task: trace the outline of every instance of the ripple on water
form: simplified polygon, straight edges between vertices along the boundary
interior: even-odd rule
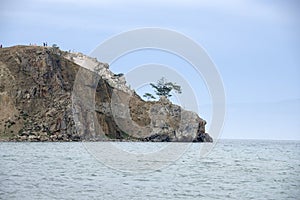
[[[0,199],[126,199],[297,199],[300,195],[300,160],[299,156],[300,142],[296,141],[241,141],[221,140],[207,157],[200,158],[199,154],[200,144],[192,144],[185,154],[175,162],[164,168],[148,173],[125,173],[106,167],[87,152],[81,143],[0,143]],[[135,152],[156,151],[166,145],[160,143],[148,145],[139,145],[135,143],[122,143],[123,147]],[[151,160],[146,164],[151,166]]]

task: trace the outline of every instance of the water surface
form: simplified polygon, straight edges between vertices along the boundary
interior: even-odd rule
[[[267,141],[245,140],[220,140],[213,150],[205,158],[200,158],[199,151],[202,144],[193,144],[178,160],[163,168],[152,172],[136,173],[125,172],[107,167],[88,152],[82,143],[0,143],[0,199],[113,199],[217,199],[299,199],[300,193],[300,159],[299,155],[300,141]],[[122,143],[130,150],[148,148],[156,149],[166,144],[150,143],[146,145],[137,143]]]

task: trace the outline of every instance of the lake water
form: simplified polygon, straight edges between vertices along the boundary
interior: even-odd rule
[[[267,141],[245,140],[220,140],[207,156],[200,157],[199,149],[205,144],[193,144],[175,162],[166,162],[162,159],[158,160],[163,167],[152,171],[123,171],[115,166],[108,165],[95,157],[83,143],[0,143],[0,199],[115,199],[222,199],[300,199],[300,141]],[[133,149],[165,148],[163,143],[115,143],[129,152]],[[147,166],[151,166],[148,161]],[[180,144],[176,144],[180,148]]]

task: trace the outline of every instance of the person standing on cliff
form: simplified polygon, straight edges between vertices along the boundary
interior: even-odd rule
[[[0,48],[2,48],[2,44],[0,44]]]

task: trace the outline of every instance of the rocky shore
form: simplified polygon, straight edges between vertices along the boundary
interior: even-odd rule
[[[19,46],[0,49],[0,141],[142,141],[165,142],[212,142],[212,138],[205,132],[206,122],[193,112],[184,110],[180,106],[172,104],[168,99],[162,98],[158,101],[145,101],[126,85],[124,76],[114,74],[109,69],[109,65],[79,53],[68,53],[52,47]],[[77,91],[94,92],[93,109],[86,110],[86,102],[76,98]],[[91,80],[94,84],[88,84],[76,85],[79,71],[85,81]],[[95,77],[96,82],[90,78]]]

